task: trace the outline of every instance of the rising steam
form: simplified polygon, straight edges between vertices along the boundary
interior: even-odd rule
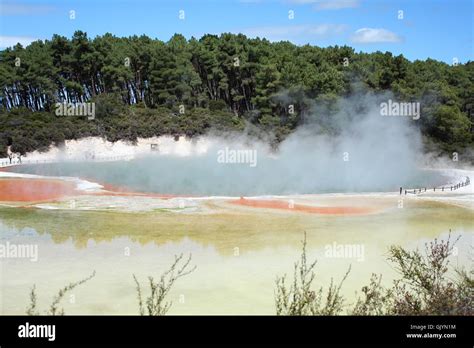
[[[340,100],[331,110],[321,105],[314,105],[304,124],[279,145],[277,150],[272,150],[267,142],[243,134],[213,135],[204,136],[190,143],[191,150],[188,156],[160,153],[143,156],[128,162],[90,163],[86,164],[68,163],[30,167],[26,171],[43,174],[77,176],[129,187],[138,191],[200,195],[233,195],[296,194],[330,192],[380,191],[397,190],[401,186],[430,185],[440,179],[419,169],[422,151],[421,136],[411,117],[383,117],[380,112],[380,104],[392,96],[386,94],[377,96],[365,94]],[[256,154],[256,165],[218,160],[219,154],[223,152],[249,150]]]

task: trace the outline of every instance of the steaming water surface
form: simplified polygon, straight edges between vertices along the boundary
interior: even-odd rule
[[[244,196],[259,195],[302,194],[332,192],[359,192],[398,191],[399,187],[431,187],[446,183],[446,179],[435,172],[419,170],[423,162],[423,149],[419,130],[409,119],[394,117],[382,117],[379,110],[380,100],[371,95],[362,95],[339,101],[336,114],[315,108],[312,123],[299,128],[279,144],[277,149],[271,149],[268,141],[258,140],[242,134],[230,134],[218,136],[207,135],[191,140],[182,139],[174,143],[161,139],[157,140],[158,150],[129,161],[106,162],[60,163],[18,167],[19,172],[48,175],[81,177],[88,180],[124,186],[137,191],[171,194]],[[85,142],[82,147],[71,152],[100,152],[105,145],[89,145]],[[57,159],[68,156],[67,148]]]
[[[139,192],[209,196],[213,195],[232,196],[242,196],[299,194],[341,192],[358,192],[397,191],[399,187],[432,187],[445,184],[448,180],[436,171],[417,169],[404,170],[399,168],[394,170],[388,162],[386,166],[369,167],[362,170],[351,162],[340,161],[336,166],[327,167],[322,163],[307,161],[307,163],[289,164],[288,160],[261,155],[258,159],[258,165],[254,167],[242,164],[219,164],[211,153],[204,156],[183,157],[160,155],[144,157],[128,161],[64,163],[26,165],[16,168],[15,172],[51,176],[66,176],[79,177],[91,181],[116,185]],[[378,176],[383,176],[383,180]]]

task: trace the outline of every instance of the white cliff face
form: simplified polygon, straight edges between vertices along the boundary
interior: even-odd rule
[[[125,141],[110,142],[100,137],[89,137],[76,140],[67,140],[62,147],[50,146],[49,150],[45,152],[34,151],[27,153],[24,159],[23,163],[52,162],[70,160],[103,160],[130,159],[156,152],[161,154],[181,156],[188,156],[205,153],[209,148],[213,141],[206,137],[191,140],[184,137],[180,137],[176,139],[172,136],[162,136],[150,138],[138,138],[136,144]],[[15,155],[11,150],[9,145],[7,150],[8,156]],[[0,159],[0,162],[8,162],[8,158]]]

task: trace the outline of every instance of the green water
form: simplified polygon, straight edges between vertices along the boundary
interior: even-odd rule
[[[177,282],[170,295],[173,305],[169,314],[274,314],[273,294],[275,277],[292,271],[292,264],[298,259],[303,231],[307,232],[309,258],[318,258],[317,275],[317,286],[327,286],[331,278],[340,279],[351,264],[352,270],[343,288],[343,294],[353,301],[354,292],[369,281],[371,273],[381,273],[385,282],[390,282],[395,273],[386,260],[387,247],[394,244],[410,247],[420,246],[435,237],[445,237],[450,228],[455,236],[461,236],[458,255],[452,259],[453,264],[469,266],[468,251],[473,239],[472,211],[439,203],[407,201],[403,209],[390,209],[378,215],[362,216],[331,216],[239,210],[208,214],[144,213],[86,212],[11,208],[0,208],[0,234],[2,242],[38,244],[38,262],[33,262],[27,259],[0,259],[1,284],[0,309],[1,314],[22,314],[27,306],[29,289],[36,284],[40,310],[46,309],[55,293],[68,283],[85,277],[95,269],[97,277],[73,291],[74,301],[68,296],[62,301],[67,314],[137,314],[137,305],[133,273],[144,283],[148,275],[159,276],[172,261],[175,254],[192,253],[192,261],[197,267],[196,271]],[[327,257],[324,247],[333,243],[364,245],[363,259]]]

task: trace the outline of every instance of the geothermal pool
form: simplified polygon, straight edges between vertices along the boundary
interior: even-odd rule
[[[268,156],[259,159],[258,166],[227,164],[219,164],[213,155],[184,157],[156,155],[143,157],[127,161],[95,162],[65,162],[44,164],[24,165],[15,168],[15,172],[48,176],[60,176],[79,177],[91,181],[123,188],[137,192],[183,195],[210,196],[248,196],[302,194],[345,192],[377,192],[396,191],[401,187],[437,187],[447,182],[447,178],[437,171],[418,169],[405,170],[401,168],[393,170],[388,163],[385,167],[374,165],[373,170],[366,170],[361,172],[361,168],[349,162],[340,161],[337,168],[314,164],[310,162],[293,167],[286,161]]]

